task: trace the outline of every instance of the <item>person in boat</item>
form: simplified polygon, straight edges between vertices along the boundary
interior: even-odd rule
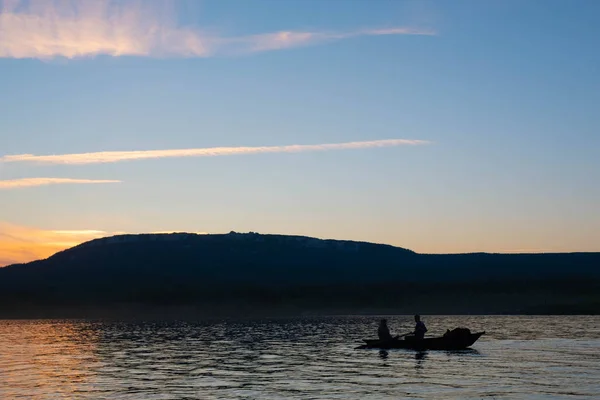
[[[414,317],[416,323],[414,333],[413,331],[414,338],[420,340],[424,339],[424,336],[427,331],[427,329],[425,325],[421,320],[420,315],[416,314]]]
[[[378,336],[380,341],[385,341],[392,340],[392,337],[390,333],[389,329],[387,325],[387,320],[383,318],[380,322],[378,330]]]

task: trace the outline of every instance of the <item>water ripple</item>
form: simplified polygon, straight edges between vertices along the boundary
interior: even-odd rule
[[[486,330],[487,334],[469,350],[457,351],[353,350],[361,339],[376,336],[377,317],[339,317],[278,320],[199,322],[9,321],[0,322],[0,398],[131,399],[256,399],[336,399],[389,398],[482,399],[521,398],[525,399],[594,398],[600,390],[600,317],[588,317],[428,316],[426,320],[430,333],[443,333],[447,327],[467,326],[473,330]],[[409,317],[387,317],[394,332],[410,331],[412,325]]]

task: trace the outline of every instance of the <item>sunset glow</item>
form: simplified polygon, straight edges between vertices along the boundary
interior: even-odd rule
[[[344,1],[61,0],[0,0],[0,266],[39,259],[92,239],[122,233],[183,232],[284,234],[388,244],[423,253],[535,253],[600,251],[600,140],[597,111],[600,98],[597,49],[599,2],[554,2],[551,8],[543,2]]]
[[[14,263],[21,263],[49,257],[57,252],[77,245],[83,242],[97,238],[107,236],[109,233],[101,231],[91,230],[75,230],[71,231],[51,230],[47,230],[4,223],[0,221],[0,266],[3,266]]]
[[[104,237],[125,234],[128,232],[107,232],[99,230],[47,230],[31,227],[22,226],[6,223],[0,221],[0,267],[16,263],[23,263],[47,258],[60,251],[65,250],[91,240]],[[178,233],[181,231],[171,230],[162,230],[164,231],[142,232],[153,234],[165,234]],[[208,232],[198,231],[186,233],[205,234]]]

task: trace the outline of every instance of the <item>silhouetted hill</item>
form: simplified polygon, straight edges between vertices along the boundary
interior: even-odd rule
[[[600,253],[528,254],[467,254],[427,255],[387,245],[348,241],[326,240],[297,236],[232,233],[224,235],[164,234],[124,235],[94,240],[56,254],[47,259],[0,269],[0,316],[40,315],[73,316],[109,315],[145,312],[163,307],[206,315],[218,315],[254,312],[390,312],[453,313],[542,312],[597,313],[600,309]]]

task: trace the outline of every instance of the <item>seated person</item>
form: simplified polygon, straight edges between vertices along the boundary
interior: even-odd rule
[[[392,340],[392,337],[389,331],[389,329],[387,325],[387,321],[386,319],[382,319],[379,326],[378,331],[379,340],[381,341],[385,341]]]
[[[416,323],[414,333],[413,331],[414,337],[414,338],[420,340],[424,339],[424,336],[427,331],[427,329],[425,325],[421,320],[419,315],[415,315],[414,318]]]

